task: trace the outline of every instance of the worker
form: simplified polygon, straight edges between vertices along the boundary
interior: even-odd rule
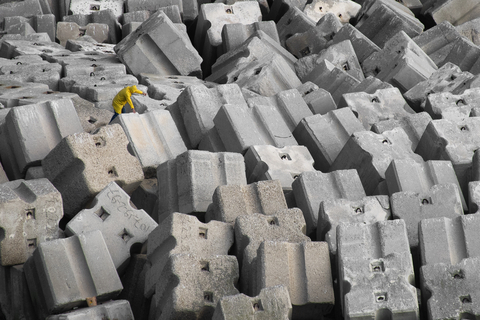
[[[143,92],[137,89],[138,88],[134,85],[132,86],[126,87],[117,93],[113,100],[112,105],[114,109],[114,114],[110,121],[110,123],[120,114],[126,112],[125,107],[126,103],[128,102],[134,114],[135,113],[136,113],[135,109],[130,97],[134,93],[138,93],[143,95],[146,96],[146,93]]]

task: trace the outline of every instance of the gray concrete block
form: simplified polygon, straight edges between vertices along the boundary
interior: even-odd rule
[[[73,98],[71,98],[83,128],[85,132],[92,133],[104,126],[108,124],[113,114],[114,113],[103,109],[95,108],[94,104],[86,100],[81,98],[75,94]]]
[[[39,0],[27,0],[25,1],[21,1],[12,3],[8,2],[3,2],[0,5],[0,22],[3,22],[4,18],[8,17],[21,16],[30,16],[39,15],[43,13]]]
[[[246,185],[245,168],[244,160],[241,154],[225,152],[219,153],[212,153],[205,151],[190,150],[180,155],[174,160],[170,160],[164,163],[157,168],[157,177],[164,177],[158,181],[159,210],[158,208],[159,222],[161,219],[162,215],[176,212],[201,214],[207,210],[208,206],[212,201],[212,196],[216,188],[221,185],[233,184]]]
[[[187,149],[169,111],[165,110],[156,110],[144,114],[132,113],[119,115],[112,123],[119,123],[125,132],[129,141],[129,146],[140,162],[146,178],[156,177],[156,168],[166,161],[174,159],[179,155],[187,150]]]
[[[63,216],[62,199],[60,194],[47,179],[39,179],[26,181],[22,180],[17,180],[4,183],[0,185],[0,192],[2,196],[0,199],[1,204],[0,209],[0,226],[4,235],[9,235],[2,238],[0,249],[0,258],[2,266],[9,266],[23,263],[29,258],[40,243],[60,238],[64,235],[59,228],[58,223]]]
[[[77,0],[70,0],[69,9],[71,11],[71,15],[89,15],[95,13],[97,13],[102,10],[111,10],[114,16],[118,18],[123,14],[123,2],[118,0],[114,0],[99,4],[94,1],[86,1],[88,2]]]
[[[368,131],[354,132],[331,166],[329,171],[351,169],[356,169],[367,195],[372,195],[379,183],[385,179],[385,173],[392,160],[397,159],[405,159],[416,162],[423,163],[422,157],[412,151],[411,142],[403,129],[399,128],[395,128],[382,134],[378,134]]]
[[[446,57],[444,62],[450,62],[456,65],[463,71],[470,71],[474,74],[477,74],[479,70],[477,65],[480,57],[480,47],[474,44],[469,40],[463,37],[459,37],[453,44],[452,49]]]
[[[255,317],[259,319],[292,319],[292,306],[289,295],[288,290],[286,286],[279,285],[262,289],[258,296],[252,297],[242,294],[222,297],[215,308],[212,320],[245,319]]]
[[[150,10],[147,9],[130,7],[130,2],[126,2],[125,4],[126,10],[122,17],[122,25],[124,26],[132,22],[143,22],[147,20],[150,16]],[[136,2],[133,3],[136,4]]]
[[[0,161],[0,184],[1,184],[5,183],[9,181],[8,177],[7,177],[2,165]]]
[[[313,165],[314,161],[308,149],[304,146],[288,146],[281,148],[277,148],[273,146],[266,145],[250,146],[244,156],[246,165],[247,181],[250,183],[262,180],[278,180],[284,192],[292,191],[291,186],[293,182],[302,172],[311,171],[315,171]]]
[[[350,89],[347,93],[359,92],[363,92],[371,94],[375,93],[376,91],[380,89],[386,89],[395,87],[386,82],[382,81],[377,78],[373,76],[368,76],[361,82],[350,88]]]
[[[284,47],[286,44],[286,40],[293,36],[294,34],[307,32],[310,29],[315,27],[316,21],[314,21],[310,18],[303,12],[303,8],[299,8],[295,6],[288,9],[282,17],[278,20],[277,24],[277,28],[280,40],[280,42]]]
[[[420,319],[417,291],[414,285],[414,273],[412,259],[409,248],[405,223],[401,220],[375,222],[374,224],[341,224],[337,231],[338,256],[340,292],[344,317],[352,319],[359,319],[373,317],[377,314],[386,314],[396,317],[404,317],[410,319]]]
[[[108,25],[106,24],[90,23],[83,27],[80,26],[74,22],[61,22],[61,21],[57,23],[56,33],[56,37],[60,42],[62,46],[66,45],[67,40],[72,39],[77,39],[84,35],[88,35],[95,39],[98,42],[102,42],[107,41],[109,36],[109,32]]]
[[[300,86],[296,88],[300,93],[313,114],[325,114],[331,111],[336,109],[337,107],[330,93],[324,89],[320,88],[312,82],[305,82]]]
[[[371,131],[375,132],[380,134],[398,127],[402,128],[406,133],[412,143],[412,150],[415,150],[428,124],[432,119],[430,115],[426,112],[417,113],[409,114],[405,117],[398,119],[382,120],[376,123],[371,127]]]
[[[182,23],[182,16],[184,16],[187,20],[189,19],[185,15],[182,1],[176,0],[156,2],[151,1],[139,0],[129,0],[125,2],[126,11],[123,15],[123,27],[133,22],[144,22],[149,18],[151,14],[159,10],[163,11],[170,19],[174,23]],[[198,8],[195,9],[198,15]]]
[[[30,105],[12,108],[6,117],[6,121],[1,128],[0,138],[2,162],[5,170],[8,176],[13,179],[17,179],[22,178],[29,166],[38,165],[51,150],[65,137],[72,134],[84,132],[72,102],[68,99],[62,99],[34,105]]]
[[[125,300],[119,300],[115,301],[111,300],[113,301],[106,302],[100,305],[93,306],[88,308],[80,308],[73,311],[68,312],[56,315],[52,315],[46,318],[46,320],[78,320],[82,319],[89,320],[107,319],[128,320],[133,320],[134,318],[129,302]]]
[[[187,314],[194,318],[206,317],[210,319],[213,315],[215,307],[222,297],[235,295],[239,293],[235,286],[238,280],[239,275],[237,259],[233,256],[219,255],[206,258],[198,257],[193,254],[175,254],[168,262],[164,270],[162,282],[157,285],[156,293],[153,297],[150,312],[150,318],[162,320],[171,319],[183,317]]]
[[[480,17],[480,5],[475,1],[467,1],[463,2],[460,8],[458,0],[447,0],[445,1],[440,1],[430,2],[424,5],[422,13],[430,15],[437,24],[438,24],[444,21],[448,21],[455,26],[474,19]]]
[[[97,230],[89,233],[77,235],[72,237],[41,243],[24,265],[24,270],[32,300],[39,316],[43,318],[53,313],[61,313],[77,307],[87,306],[86,299],[96,297],[98,302],[104,302],[116,297],[123,288],[121,282],[109,253],[101,232]],[[57,257],[66,257],[59,261]]]
[[[310,242],[310,239],[304,234],[306,227],[304,218],[301,209],[296,208],[278,211],[273,215],[254,214],[238,216],[235,222],[235,240],[236,254],[241,270],[241,292],[251,296],[255,294],[255,287],[250,283],[251,279],[257,279],[257,274],[256,261],[258,261],[257,251],[263,241],[284,241],[294,243]]]
[[[254,214],[255,213],[267,215],[273,215],[275,212],[288,209],[282,187],[278,180],[272,181],[261,181],[245,185],[227,185],[217,187],[212,197],[212,203],[209,207],[206,216],[206,221],[216,220],[225,222],[233,225],[238,216]]]
[[[54,63],[42,64],[33,64],[23,65],[23,64],[12,66],[5,66],[1,68],[0,73],[0,79],[3,81],[8,81],[10,80],[22,82],[30,82],[43,83],[48,85],[51,90],[58,91],[58,84],[61,76],[62,68],[61,64]]]
[[[480,18],[475,18],[475,19],[468,21],[456,26],[455,29],[458,33],[469,40],[476,45],[480,45],[479,31],[478,24],[480,20],[478,19]]]
[[[134,205],[138,209],[142,209],[150,215],[154,221],[158,222],[157,210],[158,192],[158,186],[156,178],[152,178],[148,179],[144,179],[131,195],[130,199]]]
[[[70,236],[87,233],[91,231],[97,230],[101,231],[106,244],[115,266],[119,272],[123,272],[127,266],[132,245],[142,244],[147,240],[148,236],[158,225],[145,211],[136,209],[130,205],[130,198],[126,192],[115,182],[110,182],[105,188],[96,195],[89,209],[84,209],[74,216],[67,224],[65,230],[66,235]]]
[[[126,74],[126,69],[114,53],[108,54],[97,51],[77,51],[66,54],[61,54],[55,55],[53,54],[46,57],[49,62],[55,62],[61,64],[63,67],[62,77],[67,77],[77,75],[90,75],[91,72],[97,73],[102,72],[109,72],[121,74]]]
[[[179,213],[172,213],[166,217],[150,234],[148,238],[147,256],[148,260],[148,268],[146,272],[145,289],[145,296],[149,297],[156,291],[155,284],[161,284],[164,280],[162,277],[165,268],[172,255],[181,254],[193,254],[197,257],[206,259],[214,256],[227,255],[230,248],[233,244],[234,240],[234,231],[233,226],[223,222],[217,221],[211,221],[208,223],[201,223],[196,217]]]
[[[307,147],[315,161],[315,168],[326,173],[334,161],[349,139],[352,133],[365,130],[362,124],[348,107],[331,111],[324,115],[319,114],[304,118],[299,124],[293,132],[294,136],[299,143]]]
[[[0,81],[0,102],[5,108],[9,108],[17,106],[17,101],[18,97],[29,96],[31,92],[37,92],[38,90],[49,91],[48,85],[37,83],[26,83],[15,81]]]
[[[352,25],[348,23],[343,25],[333,36],[331,44],[335,44],[349,39],[355,51],[358,60],[361,65],[366,58],[368,58],[372,54],[381,50],[378,46]]]
[[[389,197],[383,195],[365,197],[358,200],[351,200],[339,198],[337,199],[325,200],[321,202],[318,217],[317,231],[316,233],[318,241],[326,241],[330,254],[336,257],[337,253],[337,227],[341,224],[350,224],[357,223],[370,224],[391,219],[391,210]]]
[[[127,67],[130,72],[135,75],[146,72],[161,75],[189,75],[201,77],[202,73],[200,67],[202,59],[195,49],[192,45],[186,33],[180,31],[167,16],[163,11],[157,11],[146,21],[132,33],[115,46],[115,51],[120,59]],[[155,55],[150,54],[155,50]]]
[[[52,14],[40,14],[31,16],[27,15],[25,16],[9,17],[5,17],[4,26],[4,30],[7,30],[8,33],[21,33],[25,35],[23,32],[12,32],[11,28],[15,29],[20,26],[31,27],[32,32],[43,33],[47,33],[51,41],[55,41],[55,16]]]
[[[468,202],[469,213],[478,213],[479,209],[480,199],[480,182],[478,181],[470,181],[468,185],[468,194],[469,204]]]
[[[287,12],[294,7],[296,7],[301,10],[303,10],[307,2],[308,1],[302,0],[276,0],[272,2],[267,16],[266,14],[266,20],[272,20],[276,22],[277,23],[283,16]]]
[[[145,266],[147,262],[146,254],[133,254],[127,268],[121,278],[122,284],[124,288],[117,299],[126,300],[130,303],[131,310],[135,319],[140,320],[147,320],[149,311],[149,300],[143,295],[145,284],[145,272],[146,274]]]
[[[221,107],[225,104],[233,104],[246,106],[246,102],[238,85],[235,84],[221,85],[211,88],[201,85],[188,86],[179,96],[177,101],[190,142],[190,145],[194,147],[198,145],[201,139],[209,129],[213,128],[214,124],[214,118]]]
[[[317,22],[328,13],[334,14],[341,23],[345,24],[349,23],[350,19],[355,18],[360,10],[361,6],[360,4],[350,0],[316,0],[307,4],[303,11],[306,15],[314,21]]]
[[[210,129],[207,133],[202,139],[199,145],[198,146],[198,150],[202,150],[212,152],[225,152],[227,151],[215,127],[211,129]]]
[[[318,216],[321,203],[326,200],[340,199],[341,198],[351,200],[362,200],[366,195],[361,183],[358,173],[354,170],[339,170],[328,173],[323,173],[319,171],[315,172],[305,172],[299,175],[292,185],[294,195],[297,206],[302,210],[307,225],[306,232],[309,235],[313,233],[317,227]]]
[[[378,89],[374,94],[369,94],[362,92],[347,93],[343,94],[341,99],[338,104],[337,108],[350,108],[362,123],[366,130],[370,130],[373,125],[381,120],[401,119],[414,113],[403,97],[399,89],[397,88],[390,88],[388,89]]]
[[[10,59],[17,56],[22,55],[43,55],[46,53],[64,53],[66,54],[71,53],[67,50],[61,45],[54,42],[41,41],[17,40],[5,40],[1,42],[0,51],[0,57]]]
[[[476,100],[480,97],[480,88],[466,89],[462,94],[456,95],[449,92],[435,93],[428,95],[425,105],[425,111],[429,113],[434,119],[447,119],[455,121],[459,120],[460,121],[471,116],[472,109],[480,107]]]
[[[5,319],[14,319],[37,320],[38,318],[37,314],[33,306],[23,269],[23,265],[16,265],[14,266],[6,267],[0,266],[0,316],[3,315]]]
[[[243,45],[242,44],[259,30],[263,31],[266,34],[273,40],[280,43],[275,23],[272,21],[262,21],[249,24],[236,23],[232,24],[224,24],[221,35],[222,37],[222,49],[225,53],[231,50],[233,50]]]
[[[144,178],[143,172],[137,159],[129,153],[127,149],[128,141],[121,127],[116,124],[100,128],[97,134],[79,133],[65,137],[45,158],[42,163],[45,175],[60,192],[62,196],[64,205],[64,213],[68,218],[72,217],[83,208],[86,203],[93,199],[96,194],[105,188],[110,182],[115,181],[129,194],[133,192]]]
[[[93,51],[108,54],[115,54],[114,49],[115,44],[101,43],[97,43],[95,39],[87,35],[84,35],[75,40],[71,39],[67,40],[66,45],[65,43],[65,48],[72,52],[85,51]]]
[[[293,306],[293,314],[295,318],[308,319],[318,319],[319,315],[324,315],[328,313],[333,309],[334,301],[334,294],[332,274],[328,246],[326,242],[313,242],[291,243],[285,242],[263,241],[259,247],[257,255],[256,268],[257,279],[249,279],[254,287],[254,292],[260,293],[264,289],[272,286],[283,285],[287,287],[289,292],[291,302]]]

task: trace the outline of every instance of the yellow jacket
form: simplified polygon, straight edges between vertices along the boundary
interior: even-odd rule
[[[128,86],[123,89],[117,93],[113,100],[112,105],[114,109],[115,113],[120,114],[122,113],[122,109],[124,105],[128,102],[131,108],[134,109],[134,107],[130,97],[134,93],[144,94],[143,93],[143,92],[137,89],[138,88],[134,85],[129,87]]]

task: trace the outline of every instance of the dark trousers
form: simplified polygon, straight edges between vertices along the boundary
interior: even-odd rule
[[[115,112],[114,113],[114,114],[111,119],[109,123],[109,124],[120,114]],[[125,105],[122,109],[122,113],[125,113],[126,112]]]

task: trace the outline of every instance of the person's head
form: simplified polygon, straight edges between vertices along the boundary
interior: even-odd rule
[[[137,89],[136,85],[133,85],[129,87],[128,86],[130,93],[134,93]]]

